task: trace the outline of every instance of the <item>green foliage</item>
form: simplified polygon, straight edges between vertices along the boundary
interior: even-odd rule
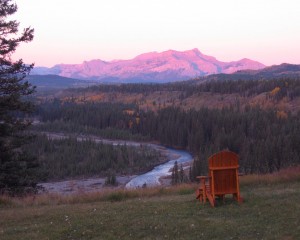
[[[62,102],[57,99],[52,100],[44,103],[40,105],[37,112],[43,122],[49,121],[52,122],[55,120],[62,120],[65,122],[71,122],[76,125],[87,126],[95,128],[102,129],[113,127],[120,129],[124,129],[128,128],[128,122],[134,118],[125,112],[127,109],[131,109],[137,112],[138,111],[136,106],[132,104],[131,105],[118,103],[119,104],[103,103],[91,103],[77,104],[73,102]]]
[[[182,183],[186,182],[186,177],[183,169],[183,165],[181,163],[179,173],[179,182]]]
[[[180,180],[179,180],[178,165],[177,161],[175,161],[174,166],[172,170],[171,181],[172,185],[174,185],[178,184]]]
[[[51,102],[41,106],[40,115],[44,121],[48,121],[49,126],[57,124],[76,125],[73,129],[96,129],[101,132],[109,129],[126,132],[130,136],[137,136],[158,141],[165,145],[188,150],[194,154],[195,160],[190,172],[190,179],[194,179],[198,175],[205,174],[207,169],[207,158],[212,154],[220,150],[227,149],[236,152],[240,155],[240,171],[246,173],[264,173],[277,171],[283,168],[300,164],[300,121],[299,112],[298,115],[272,109],[264,110],[259,107],[244,107],[238,106],[219,109],[213,109],[201,108],[197,111],[192,109],[187,111],[174,107],[160,109],[156,112],[138,110],[136,106],[130,106],[106,103],[102,104],[86,103],[78,105],[67,103],[59,103]],[[195,82],[157,85],[153,84],[146,85],[140,84],[131,84],[108,86],[94,86],[88,89],[71,91],[117,92],[136,93],[142,93],[146,96],[150,92],[179,91],[181,99],[202,92],[206,92],[226,94],[238,94],[242,96],[254,96],[265,92],[265,96],[273,101],[279,101],[284,98],[291,100],[296,97],[300,96],[300,80],[296,78],[282,78],[263,80],[210,81],[195,86]],[[123,112],[126,107],[138,112],[139,122],[135,122],[136,115],[131,116]],[[132,121],[132,125],[127,124]]]
[[[104,131],[108,128],[117,131],[123,131],[132,136],[139,136],[158,141],[164,145],[188,150],[195,155],[195,159],[190,176],[193,180],[196,175],[205,174],[207,169],[207,158],[215,152],[226,149],[236,152],[240,155],[240,171],[246,173],[264,173],[277,171],[283,168],[300,164],[300,116],[287,113],[281,114],[275,109],[264,110],[258,107],[233,108],[213,109],[202,108],[196,111],[192,109],[187,111],[174,107],[163,108],[155,112],[138,110],[139,122],[135,121],[136,116],[125,114],[124,110],[129,106],[105,103],[101,104],[86,103],[78,105],[74,104],[57,102],[49,102],[41,106],[40,117],[51,125],[62,123],[66,126],[74,123],[74,129],[90,128],[96,128],[100,131]],[[132,125],[126,124],[132,120]],[[237,82],[237,86],[241,83]]]
[[[88,139],[79,142],[76,138],[56,139],[49,139],[45,136],[39,136],[30,144],[25,146],[32,154],[36,154],[39,161],[41,175],[40,180],[47,180],[62,179],[82,176],[86,177],[93,176],[105,176],[110,173],[113,175],[110,178],[109,184],[117,183],[114,180],[116,174],[134,174],[145,171],[156,165],[161,159],[160,153],[149,147],[143,145],[135,146],[119,145],[115,146],[108,144],[97,143]]]
[[[276,171],[289,166],[300,164],[300,151],[299,147],[300,139],[300,120],[298,116],[293,116],[289,114],[284,118],[278,117],[276,110],[263,110],[257,107],[254,108],[248,107],[241,111],[230,108],[225,108],[220,110],[216,109],[211,110],[203,108],[197,111],[194,110],[184,111],[177,108],[168,108],[160,110],[156,115],[150,112],[144,114],[139,127],[141,134],[149,134],[154,139],[160,140],[161,143],[169,146],[183,148],[191,151],[197,156],[194,171],[194,176],[203,173],[207,168],[206,163],[209,156],[214,153],[221,150],[226,149],[236,152],[240,155],[240,171],[247,173],[264,173]]]
[[[30,113],[33,108],[32,103],[25,98],[34,93],[34,88],[24,79],[29,73],[33,65],[25,65],[21,59],[14,62],[11,59],[11,54],[14,53],[19,44],[23,42],[30,42],[33,38],[33,29],[29,28],[25,28],[23,32],[18,36],[18,29],[19,23],[14,20],[5,20],[17,11],[17,6],[9,0],[0,1],[0,31],[1,35],[0,48],[0,154],[0,193],[19,194],[30,191],[31,192],[36,190],[35,170],[37,166],[35,159],[20,150],[20,146],[22,146],[27,139],[23,131],[30,125],[30,121],[25,118],[26,114]]]
[[[45,131],[88,134],[97,135],[105,138],[116,139],[121,139],[142,141],[149,140],[149,138],[138,133],[137,129],[139,124],[136,119],[139,112],[136,105],[131,104],[109,103],[91,103],[77,104],[73,102],[62,102],[55,98],[53,101],[48,101],[39,105],[36,113],[43,123],[34,127],[33,130]],[[131,110],[135,113],[132,115],[126,113],[127,110]],[[130,128],[130,124],[132,121],[132,128]]]
[[[49,121],[33,126],[31,126],[31,130],[41,132],[56,132],[70,134],[79,134],[96,136],[101,137],[107,139],[130,140],[135,141],[141,141],[141,142],[145,141],[150,140],[149,137],[138,134],[137,133],[133,134],[130,129],[119,129],[111,127],[106,128],[102,129],[97,126],[90,126],[88,121],[86,125],[82,125],[78,123],[75,123],[71,120],[67,122],[63,120],[55,120],[51,122]]]
[[[80,94],[82,95],[89,92],[94,93],[125,93],[129,94],[136,93],[141,93],[146,97],[150,94],[156,92],[160,92],[160,94],[167,92],[180,92],[179,98],[182,100],[190,96],[204,92],[227,94],[237,93],[241,96],[252,96],[270,92],[276,87],[280,87],[281,91],[275,99],[279,100],[285,97],[291,100],[300,96],[300,86],[299,75],[284,77],[274,77],[262,78],[250,76],[250,78],[239,77],[239,75],[229,74],[218,74],[217,77],[208,76],[209,81],[204,79],[181,82],[161,84],[132,84],[110,85],[103,85],[93,86],[86,88],[68,90],[68,94]]]
[[[172,185],[175,185],[181,183],[187,182],[187,176],[186,178],[184,171],[183,166],[184,165],[180,164],[180,168],[179,169],[177,161],[175,161],[174,166],[172,170],[171,181]]]
[[[105,186],[106,185],[116,186],[118,184],[117,181],[116,176],[114,172],[109,172],[105,182]]]

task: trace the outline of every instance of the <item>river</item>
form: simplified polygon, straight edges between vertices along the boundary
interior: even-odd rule
[[[169,176],[171,175],[171,171],[170,171],[173,167],[176,160],[179,165],[182,164],[184,165],[191,162],[192,161],[192,157],[188,152],[184,151],[175,150],[170,148],[166,148],[166,150],[169,161],[163,164],[157,166],[152,170],[144,174],[138,176],[129,181],[125,186],[127,188],[136,188],[146,186],[156,186],[161,184],[160,179],[163,177]]]
[[[171,149],[157,144],[149,143],[143,143],[131,141],[117,140],[112,140],[104,139],[94,136],[77,136],[77,140],[80,141],[87,139],[91,139],[99,143],[101,142],[105,144],[122,145],[124,144],[132,146],[139,146],[142,144],[150,147],[155,149],[159,151],[163,154],[167,156],[168,161],[155,167],[150,171],[146,173],[136,176],[117,176],[117,180],[120,184],[119,187],[124,187],[128,189],[133,188],[147,187],[158,186],[162,184],[161,179],[171,175],[171,170],[176,160],[179,165],[187,166],[193,159],[191,155],[187,151]],[[86,179],[82,179],[70,180],[55,182],[40,183],[39,185],[43,187],[47,192],[52,193],[62,193],[66,194],[73,193],[81,191],[87,192],[96,191],[102,190],[106,179],[102,178],[88,178]],[[52,133],[44,132],[48,137],[54,139],[58,139],[67,138],[68,136],[62,133]]]

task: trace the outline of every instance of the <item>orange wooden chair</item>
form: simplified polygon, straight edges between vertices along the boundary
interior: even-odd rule
[[[216,202],[216,196],[224,200],[225,194],[232,194],[234,199],[238,201],[239,203],[243,201],[240,195],[239,184],[238,164],[239,156],[235,153],[230,151],[224,150],[213,155],[208,159],[209,163],[209,172],[208,176],[199,176],[196,178],[200,179],[200,185],[196,192],[196,197],[200,202],[204,202],[208,199],[212,207],[214,207]]]

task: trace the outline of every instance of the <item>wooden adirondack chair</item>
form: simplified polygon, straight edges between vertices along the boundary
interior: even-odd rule
[[[224,150],[213,155],[208,159],[209,163],[209,176],[199,176],[196,178],[200,179],[200,185],[196,192],[196,197],[200,202],[204,202],[208,199],[212,207],[215,207],[216,197],[223,199],[226,194],[232,194],[234,199],[238,201],[239,203],[243,201],[240,195],[239,186],[238,164],[239,156],[235,153],[230,151]]]

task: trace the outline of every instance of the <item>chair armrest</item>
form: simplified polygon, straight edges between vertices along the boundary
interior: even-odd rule
[[[211,177],[207,176],[198,176],[195,178],[200,179],[207,179]]]
[[[212,177],[208,176],[197,176],[196,178],[200,180],[200,183],[205,184],[206,180]]]

